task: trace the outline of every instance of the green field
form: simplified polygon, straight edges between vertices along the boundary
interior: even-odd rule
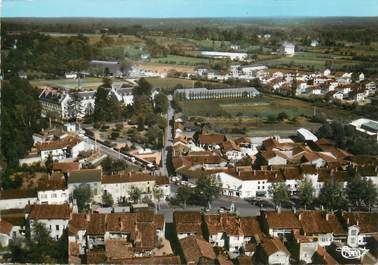
[[[185,88],[193,87],[195,81],[191,80],[184,79],[178,78],[157,78],[153,77],[155,78],[146,78],[146,79],[153,87],[154,88],[158,88],[162,89],[166,91],[172,91],[177,85],[181,85]],[[225,87],[222,84],[214,82],[209,82],[204,81],[203,84],[211,84],[212,86],[216,86]]]
[[[55,79],[51,80],[34,80],[30,83],[34,86],[43,86],[58,87],[70,89],[77,89],[78,87],[78,80],[70,79]],[[81,87],[82,89],[86,90],[95,89],[102,84],[102,79],[100,78],[94,78],[90,78],[80,79]],[[124,82],[115,80],[113,80],[113,84],[120,84]]]
[[[321,112],[332,118],[338,118],[347,119],[351,116],[350,112],[330,106],[326,107],[317,107],[312,103],[296,99],[277,96],[263,95],[265,96],[253,99],[231,99],[209,100],[181,101],[179,105],[183,108],[183,113],[188,116],[211,117],[242,117],[249,118],[258,117],[264,119],[270,115],[276,115],[281,112],[286,112],[290,118],[302,116],[311,116],[314,112],[314,108],[317,113]]]
[[[292,57],[282,57],[274,59],[261,61],[261,62],[271,67],[279,67],[286,66],[303,68],[308,69],[313,68],[316,70],[320,70],[324,69],[327,61],[332,62],[333,68],[338,69],[342,68],[344,66],[352,66],[361,63],[360,61],[352,60],[351,56],[343,55],[328,54],[317,52],[298,52]]]
[[[207,58],[200,58],[187,56],[169,55],[167,57],[163,58],[155,58],[151,60],[152,62],[162,64],[171,64],[184,65],[188,65],[192,66],[204,64],[209,64],[209,59]],[[218,61],[213,59],[212,59],[212,61]]]

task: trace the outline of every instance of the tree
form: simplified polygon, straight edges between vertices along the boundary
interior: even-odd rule
[[[150,96],[152,91],[152,87],[150,83],[144,78],[141,78],[138,82],[138,86],[134,87],[133,89],[133,93],[134,97],[145,95],[143,96]]]
[[[281,112],[277,115],[277,119],[281,121],[282,121],[289,118],[286,112]]]
[[[283,183],[279,183],[281,184],[274,184],[269,188],[269,192],[271,195],[276,206],[280,208],[282,204],[283,203],[289,201],[289,192],[288,187]]]
[[[184,204],[184,208],[186,208],[187,202],[192,196],[193,192],[192,188],[191,188],[187,186],[180,186],[178,189],[176,194],[176,198],[179,202]]]
[[[81,104],[78,92],[74,92],[70,94],[70,100],[68,103],[68,109],[67,107],[68,112],[68,116],[70,120],[76,120],[81,110]]]
[[[314,189],[312,184],[310,180],[306,179],[304,179],[304,180],[300,182],[298,189],[299,193],[299,197],[302,203],[304,204],[305,208],[306,209],[308,205],[309,205],[313,202],[314,198]]]
[[[102,196],[102,201],[104,206],[107,207],[112,207],[114,203],[114,202],[113,198],[111,194],[107,192],[104,192]]]
[[[95,100],[95,104],[93,116],[94,117],[94,121],[98,122],[102,122],[107,120],[109,115],[108,110],[108,102],[107,98],[108,94],[108,89],[104,86],[106,85],[102,85],[97,88]]]
[[[17,263],[63,263],[61,264],[69,262],[67,258],[68,248],[68,239],[67,230],[63,230],[63,235],[56,241],[51,238],[49,232],[43,223],[35,222],[31,228],[31,238],[22,240],[19,242],[11,242],[10,249],[11,253],[10,255],[12,262]]]
[[[198,195],[207,202],[207,204],[211,209],[211,203],[212,201],[220,196],[222,191],[221,183],[213,176],[204,176],[206,177],[201,177],[197,182],[196,190],[195,190],[197,195]]]
[[[135,203],[138,203],[141,197],[142,193],[142,191],[137,187],[133,186],[130,188],[129,195],[130,199]]]
[[[156,201],[157,199],[157,210],[161,209],[160,208],[160,200],[162,199],[163,195],[162,190],[157,186],[155,186],[153,190],[153,195],[155,199]]]
[[[167,114],[169,104],[167,96],[162,93],[159,93],[155,96],[154,101],[154,107],[155,113]]]
[[[92,196],[92,192],[90,186],[88,185],[82,184],[79,187],[75,188],[74,192],[73,190],[73,198],[77,200],[76,201],[78,208],[79,211],[82,212],[89,209],[89,205],[91,201]]]
[[[377,200],[377,191],[372,182],[358,176],[354,176],[350,181],[349,179],[347,186],[346,191],[349,202],[351,203],[358,208],[360,208],[363,204],[370,208],[372,204],[374,204]]]
[[[39,131],[43,128],[47,127],[47,123],[41,117],[41,106],[38,100],[39,91],[33,88],[28,81],[15,78],[8,81],[1,81],[1,128],[0,132],[1,138],[1,152],[5,157],[8,167],[14,167],[18,165],[18,159],[24,156],[31,148],[33,144],[32,134]]]
[[[374,184],[371,180],[367,180],[366,191],[365,189],[364,198],[363,198],[365,205],[369,208],[369,212],[371,210],[371,206],[375,204],[378,200],[378,192],[375,185]]]
[[[345,202],[345,194],[343,189],[340,184],[336,182],[333,180],[326,182],[320,191],[319,199],[322,204],[329,210],[333,210],[336,209],[341,208],[344,206]]]
[[[51,154],[52,153],[50,153],[47,158],[45,162],[45,167],[47,172],[50,173],[52,172],[53,166],[53,158]]]

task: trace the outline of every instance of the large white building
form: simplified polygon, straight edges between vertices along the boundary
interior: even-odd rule
[[[378,143],[378,121],[376,121],[369,119],[364,118],[360,118],[351,122],[352,123],[348,124],[354,128],[356,132],[360,133],[360,134],[369,138],[377,141]]]
[[[189,100],[211,99],[232,98],[239,98],[244,97],[251,98],[256,97],[260,95],[259,91],[253,87],[246,87],[244,88],[230,88],[218,89],[196,88],[191,88],[179,89],[175,90],[175,94],[184,99]]]
[[[283,44],[284,52],[285,54],[289,56],[293,56],[295,53],[295,45],[292,43],[286,42]]]
[[[246,53],[227,52],[208,51],[203,51],[202,50],[201,55],[208,57],[221,58],[228,58],[231,60],[244,61],[248,59],[248,54]]]

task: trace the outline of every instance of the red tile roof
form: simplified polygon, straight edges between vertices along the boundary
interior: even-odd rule
[[[199,143],[202,145],[220,145],[227,140],[225,135],[217,134],[202,134],[200,135],[199,136]]]
[[[127,182],[143,182],[154,181],[155,177],[148,173],[130,172],[129,173],[122,175],[120,175],[102,176],[101,183],[104,184],[124,183]]]
[[[286,247],[280,239],[278,238],[268,239],[270,238],[264,238],[262,244],[262,246],[267,256],[269,256],[279,251],[283,251],[284,252],[288,255],[290,255],[290,253],[287,249]]]
[[[5,234],[9,235],[13,227],[14,226],[10,223],[4,220],[0,220],[0,234]]]
[[[265,212],[264,215],[270,229],[300,229],[301,225],[297,217],[293,212],[289,211],[283,211],[279,213],[277,212]]]
[[[36,220],[45,219],[69,219],[70,217],[71,210],[68,204],[63,204],[59,205],[55,204],[34,204],[33,206],[32,204],[31,212],[29,218],[32,219]]]
[[[202,239],[197,238],[194,236],[190,236],[180,240],[180,244],[187,264],[198,264],[201,258],[204,258],[213,261],[216,259],[216,255],[211,244],[208,242]]]

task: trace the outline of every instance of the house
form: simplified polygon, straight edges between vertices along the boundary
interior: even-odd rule
[[[232,259],[238,256],[243,252],[254,252],[255,243],[259,240],[262,234],[258,221],[255,217],[241,217],[231,214],[204,214],[204,219],[209,237],[208,240],[214,247],[221,247],[227,249],[229,255]],[[251,256],[253,253],[249,253]]]
[[[264,238],[262,242],[261,255],[262,262],[264,262],[264,264],[275,265],[289,265],[290,263],[290,253],[287,249],[285,245],[283,243],[279,238]]]
[[[292,43],[286,42],[285,41],[283,45],[284,53],[285,55],[292,56],[295,54],[295,45]]]
[[[185,264],[191,265],[204,264],[213,264],[217,257],[215,253],[211,244],[205,240],[194,236],[189,236],[179,240],[180,246],[182,250],[184,259],[185,259]]]
[[[312,40],[310,45],[312,46],[310,47],[316,47],[320,44],[319,40]]]
[[[288,162],[288,158],[283,152],[276,150],[270,150],[266,151],[260,151],[256,156],[256,164],[261,165],[286,165]]]
[[[175,226],[175,229],[178,239],[182,239],[189,236],[195,236],[202,237],[202,230],[201,226],[202,220],[200,212],[180,211],[175,211],[173,214],[173,222]]]
[[[155,177],[148,173],[129,172],[122,175],[118,175],[102,176],[101,181],[101,185],[102,193],[107,193],[111,194],[115,202],[124,202],[130,198],[130,193],[133,188],[138,188],[142,193],[142,197],[153,199],[153,190],[155,186],[156,182]]]
[[[317,210],[309,210],[305,211],[301,211],[298,215],[298,219],[302,227],[302,231],[304,236],[316,236],[318,239],[317,243],[321,246],[330,246],[333,241],[335,236],[345,235],[346,234],[345,230],[334,213],[323,213]]]
[[[82,169],[78,170],[72,170],[72,171],[68,173],[67,184],[68,189],[70,194],[72,195],[75,189],[81,186],[82,185],[89,185],[90,188],[92,192],[93,197],[93,201],[97,202],[101,202],[101,195],[102,197],[101,190],[101,182],[102,170],[100,169]]]
[[[62,178],[57,178],[53,179],[51,176],[46,179],[41,180],[38,184],[37,193],[38,199],[38,203],[43,204],[64,204],[69,202],[69,191],[66,185],[63,175],[62,174]]]
[[[72,136],[68,136],[62,139],[49,141],[35,144],[35,146],[39,155],[40,155],[42,161],[44,161],[51,155],[53,160],[56,161],[62,160],[67,158],[71,158],[76,159],[80,152],[90,150],[92,147],[77,137]]]
[[[51,238],[58,240],[62,236],[65,229],[67,228],[71,213],[70,205],[66,204],[35,204],[31,206],[31,210],[30,213],[27,217],[32,234],[33,232],[32,226],[36,223],[40,223],[44,225],[47,229]]]
[[[268,234],[273,237],[284,237],[291,234],[296,231],[299,232],[302,227],[297,217],[293,212],[289,211],[280,211],[278,212],[268,211],[262,213],[262,216],[267,225]]]
[[[223,172],[215,173],[216,178],[222,183],[222,188],[224,196],[231,196],[243,198],[264,197],[269,197],[268,191],[270,186],[275,182],[284,182],[284,180],[281,173],[277,171],[265,170],[254,170],[244,172],[240,171],[236,172]]]
[[[156,176],[155,179],[156,183],[156,187],[160,190],[162,198],[162,199],[166,199],[165,200],[171,197],[172,195],[171,186],[169,180],[170,179],[166,176]]]
[[[73,72],[68,72],[66,73],[65,74],[65,78],[68,79],[77,79],[78,75],[77,77],[77,73]]]
[[[12,239],[13,239],[12,235],[13,225],[10,223],[4,220],[0,219],[0,246],[3,248],[7,247]]]
[[[221,134],[200,134],[198,139],[198,143],[200,147],[205,148],[216,149],[220,149],[220,147],[227,139],[225,135]]]
[[[10,228],[9,224],[13,225],[9,233],[6,229],[2,231],[5,232],[4,239],[8,240],[21,239],[25,238],[26,234],[26,228],[27,224],[25,218],[25,213],[29,211],[28,207],[27,207],[23,209],[15,209],[1,210],[0,213],[1,219],[0,217],[0,222],[5,220],[5,228],[9,228]]]
[[[105,249],[105,260],[116,263],[119,260],[137,257],[148,257],[153,256],[154,251],[157,251],[159,247],[164,247],[164,244],[170,244],[164,239],[165,227],[164,216],[155,214],[150,211],[143,211],[134,213],[118,213],[100,214],[96,213],[88,214],[73,214],[69,224],[69,246],[73,246],[71,254],[75,256],[86,253],[87,255],[98,249]]]
[[[378,235],[378,213],[362,212],[342,212],[342,218],[345,225],[348,229],[348,245],[356,247],[366,245],[369,238]]]
[[[9,209],[22,209],[29,205],[33,204],[37,202],[38,198],[36,190],[32,189],[9,189],[11,190],[6,190],[0,191],[0,210]]]

